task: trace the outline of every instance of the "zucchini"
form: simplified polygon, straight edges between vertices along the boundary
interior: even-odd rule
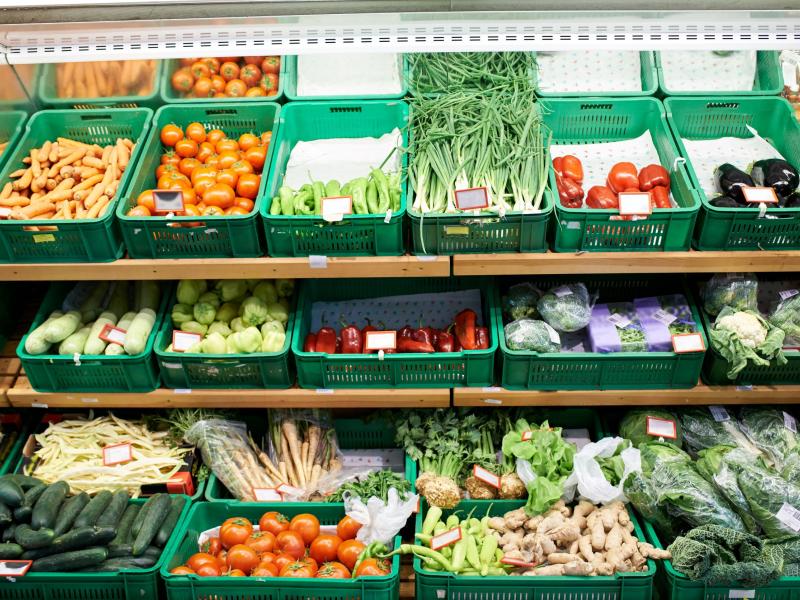
[[[161,526],[166,519],[171,509],[171,502],[168,494],[164,493],[154,495],[147,503],[151,505],[141,525],[138,533],[133,543],[133,555],[138,556],[142,554],[151,543],[156,536]]]
[[[102,490],[86,505],[75,520],[73,528],[80,528],[94,525],[105,510],[109,504],[112,498],[112,493],[107,490]]]
[[[140,510],[139,505],[135,504],[129,504],[118,524],[116,537],[114,539],[110,544],[129,544],[131,527]]]
[[[59,510],[69,490],[69,485],[63,481],[58,481],[49,486],[41,495],[34,506],[31,521],[32,529],[51,528],[54,526]]]
[[[15,541],[26,550],[32,550],[45,547],[51,545],[55,539],[55,535],[52,529],[44,528],[37,530],[33,530],[29,524],[21,524],[16,527],[15,532]]]
[[[12,513],[11,509],[6,505],[0,501],[0,526],[8,526],[13,522]]]
[[[8,542],[14,542],[14,534],[16,525],[12,523],[5,528],[2,535],[0,539],[3,543]]]
[[[13,543],[2,543],[0,546],[0,559],[12,559],[19,558],[23,552],[23,548],[19,544]]]
[[[129,496],[126,489],[115,491],[106,509],[94,524],[98,527],[109,527],[116,528],[127,507]]]
[[[60,510],[57,517],[54,529],[56,535],[60,535],[70,530],[75,520],[83,509],[90,501],[89,495],[82,491],[80,494],[71,497],[66,500]]]
[[[115,530],[111,528],[85,527],[87,528],[74,529],[54,539],[49,546],[27,552],[23,555],[25,559],[37,559],[46,556],[65,552],[71,550],[76,550],[93,546],[101,546],[107,544],[114,538]]]
[[[38,478],[20,473],[10,474],[5,475],[0,479],[10,479],[14,481],[24,490],[26,490],[41,485],[46,485],[43,481]]]
[[[33,561],[30,570],[42,572],[67,572],[98,565],[107,559],[107,549],[103,547],[94,547],[75,551],[71,551],[52,555],[38,559]]]
[[[0,502],[2,502],[11,508],[19,507],[24,502],[24,492],[20,485],[14,480],[10,478],[0,478]]]
[[[176,525],[186,503],[186,498],[182,496],[176,496],[171,498],[171,507],[167,516],[159,529],[157,534],[153,542],[156,546],[163,548],[168,541],[170,536]]]

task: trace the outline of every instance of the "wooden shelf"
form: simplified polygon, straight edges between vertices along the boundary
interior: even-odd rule
[[[573,253],[467,254],[453,256],[453,275],[535,275],[558,274],[662,273],[694,273],[738,271],[769,272],[787,272],[800,271],[800,251],[732,251],[728,252],[706,251],[682,252],[593,252]]]
[[[295,388],[284,390],[185,390],[159,389],[149,393],[77,393],[71,392],[41,393],[32,389],[26,377],[20,376],[7,393],[8,402],[15,407],[52,408],[168,408],[191,407],[226,408],[393,408],[450,407],[450,389],[382,389],[310,390]]]
[[[800,385],[782,386],[708,386],[700,384],[694,388],[682,390],[597,390],[575,391],[512,391],[501,388],[458,388],[453,391],[453,406],[641,406],[676,406],[727,404],[794,404],[800,402]]]
[[[386,257],[328,257],[325,266],[312,267],[310,258],[267,258],[181,259],[147,260],[143,259],[122,259],[107,263],[29,264],[0,264],[0,280],[14,281],[95,280],[175,280],[185,278],[229,279],[250,278],[308,278],[423,277],[448,277],[450,273],[450,258],[445,256],[438,257],[419,257],[407,255]]]

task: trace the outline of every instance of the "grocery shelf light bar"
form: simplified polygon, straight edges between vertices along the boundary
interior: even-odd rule
[[[201,55],[235,55],[379,52],[547,50],[588,49],[646,50],[675,49],[800,49],[800,10],[779,11],[605,11],[409,13],[313,15],[297,16],[76,23],[42,23],[19,25],[0,25],[0,43],[10,64],[117,59],[187,57]]]

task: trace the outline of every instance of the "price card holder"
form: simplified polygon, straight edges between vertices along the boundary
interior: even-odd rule
[[[465,211],[488,208],[489,204],[488,197],[488,191],[486,187],[471,188],[456,190],[454,192],[454,199],[456,207],[460,210]]]
[[[321,199],[321,214],[323,219],[328,222],[337,222],[343,220],[344,215],[352,214],[352,196],[333,196],[331,197],[325,197]]]
[[[174,352],[184,352],[196,343],[202,342],[202,335],[195,333],[177,330],[173,330],[172,345]]]
[[[730,589],[728,597],[730,599],[754,599],[756,596],[756,590],[754,589],[744,590],[746,589]]]
[[[657,418],[658,417],[647,416],[647,424],[646,433],[651,436],[673,439],[677,438],[676,424],[674,420]]]
[[[521,436],[521,440],[524,441],[528,441],[532,439],[532,431],[524,431]]]
[[[622,192],[618,195],[619,209],[619,214],[625,216],[647,216],[652,213],[651,200],[649,192]]]
[[[132,452],[132,445],[129,443],[122,443],[120,444],[108,445],[103,448],[103,466],[111,466],[128,462],[133,459]]]
[[[100,339],[109,343],[115,343],[119,345],[124,345],[126,337],[126,330],[118,328],[109,323],[104,326],[98,336]]]
[[[462,531],[460,526],[433,537],[430,544],[431,549],[437,550],[462,540]]]
[[[700,333],[688,333],[686,334],[677,334],[672,336],[673,351],[676,353],[681,353],[704,352],[706,348],[704,344],[703,339]]]
[[[257,488],[253,487],[253,494],[257,502],[283,502],[283,497],[279,491],[275,488]]]
[[[180,190],[153,190],[154,208],[154,213],[159,214],[178,213],[184,211],[184,205],[183,192]]]
[[[5,577],[20,577],[25,575],[30,568],[33,561],[31,560],[5,560],[0,562],[0,576]]]
[[[190,472],[186,471],[178,471],[166,484],[167,492],[171,494],[185,494],[191,496],[195,495],[195,489],[193,480]]]
[[[769,187],[743,187],[742,190],[746,202],[753,203],[778,204],[778,198],[773,188]]]
[[[365,346],[365,350],[372,351],[396,349],[396,341],[397,331],[370,331],[366,333]]]
[[[500,477],[483,468],[478,465],[474,465],[473,470],[473,474],[475,478],[495,488],[500,489]]]

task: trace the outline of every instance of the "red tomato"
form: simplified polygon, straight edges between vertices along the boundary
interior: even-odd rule
[[[242,517],[235,517],[226,520],[221,527],[219,536],[222,543],[223,548],[228,549],[238,544],[243,544],[252,533],[253,529],[251,522],[247,519]]]
[[[231,168],[235,164],[240,161],[240,154],[238,150],[227,150],[220,152],[217,156],[217,164],[219,169],[224,169]]]
[[[210,78],[205,76],[197,79],[194,84],[192,91],[195,97],[201,98],[205,98],[210,96],[213,92],[212,87],[212,83]]]
[[[218,141],[226,137],[224,132],[219,129],[213,129],[207,132],[206,141],[210,143],[215,146]]]
[[[308,513],[301,513],[291,519],[289,529],[297,532],[300,534],[304,544],[310,544],[319,534],[320,530],[320,526],[318,518],[312,514]]]
[[[391,573],[391,564],[387,561],[382,559],[368,558],[363,560],[357,569],[355,575],[356,577],[367,576],[383,576]]]
[[[202,216],[223,216],[225,211],[221,208],[216,206],[208,206],[202,209]]]
[[[155,211],[155,207],[153,195],[153,190],[146,190],[141,192],[137,198],[137,206],[144,207],[151,213]]]
[[[181,213],[182,216],[200,216],[201,212],[198,207],[194,204],[184,204],[184,209]]]
[[[223,214],[230,216],[243,216],[247,215],[251,212],[237,206],[232,206],[225,210]]]
[[[260,562],[257,552],[252,548],[243,544],[236,544],[228,550],[227,560],[227,564],[230,569],[239,569],[246,573],[250,573]]]
[[[183,130],[175,124],[169,124],[162,127],[160,134],[160,138],[163,145],[168,147],[172,147],[183,138]]]
[[[240,69],[238,65],[234,62],[228,61],[222,63],[220,67],[220,75],[228,82],[236,79],[239,77]]]
[[[239,160],[232,164],[230,168],[236,172],[240,176],[246,174],[250,174],[254,172],[254,167],[250,163],[245,160]]]
[[[246,212],[243,214],[249,214],[253,210],[254,206],[254,201],[248,198],[242,197],[236,197],[234,201],[234,207],[238,208]]]
[[[201,123],[197,122],[193,122],[186,126],[185,136],[190,139],[191,139],[200,144],[206,140],[206,134],[205,127]]]
[[[277,536],[281,531],[285,531],[289,529],[289,521],[286,516],[276,511],[270,511],[263,514],[259,520],[259,527],[261,531],[268,531]]]
[[[272,73],[264,73],[259,82],[259,86],[267,92],[267,95],[272,95],[277,93],[278,87],[278,76]]]
[[[272,553],[275,543],[275,536],[271,533],[266,531],[264,532],[258,531],[260,532],[254,532],[247,540],[245,544],[253,549],[257,553],[261,555],[268,552]]]
[[[162,189],[166,190],[180,188],[190,186],[191,183],[187,177],[178,171],[171,171],[158,178],[157,183],[157,189]]]
[[[225,79],[219,75],[215,74],[211,76],[211,86],[212,90],[215,94],[218,93],[223,93],[225,89],[226,83]]]
[[[227,573],[227,576],[234,577],[244,577],[247,575],[242,570],[238,569],[233,569]]]
[[[199,144],[198,151],[195,157],[202,163],[205,163],[211,156],[215,155],[215,150],[214,145],[206,141]]]
[[[296,557],[290,554],[284,552],[280,552],[275,558],[273,562],[279,570],[282,570],[286,565],[296,561]]]
[[[263,56],[247,56],[243,57],[245,64],[250,65],[259,65],[261,62],[265,57]]]
[[[341,519],[337,525],[337,535],[343,540],[350,540],[355,538],[357,533],[362,526],[363,525],[351,517],[347,515]]]
[[[302,557],[305,551],[305,545],[303,541],[303,537],[296,531],[281,531],[276,537],[276,542],[275,547],[281,552],[287,553],[295,557],[296,560]]]
[[[160,165],[172,165],[177,167],[181,159],[181,157],[174,153],[175,152],[171,150],[162,154],[160,161]]]
[[[248,87],[246,83],[240,79],[236,78],[238,79],[233,79],[227,82],[225,89],[225,94],[230,97],[242,97],[246,94]]]
[[[218,171],[214,180],[218,183],[223,183],[233,188],[236,187],[239,177],[238,173],[232,169],[223,169]]]
[[[206,189],[202,196],[204,203],[210,207],[218,207],[224,209],[233,205],[235,196],[235,193],[232,187],[223,183],[216,183]],[[224,536],[223,541],[224,544]]]
[[[201,61],[197,61],[191,65],[190,69],[195,79],[204,78],[209,78],[211,74],[211,71],[206,63]]]
[[[267,150],[267,146],[256,146],[245,150],[244,159],[251,164],[256,172],[262,172],[266,158]]]
[[[343,541],[337,550],[337,557],[348,569],[352,570],[359,556],[366,547],[362,542],[354,539]]]
[[[339,562],[327,562],[321,566],[316,575],[317,578],[348,579],[351,579],[351,572],[344,565]]]
[[[309,548],[309,554],[313,559],[319,563],[331,562],[337,558],[337,551],[339,546],[342,542],[341,538],[335,535],[321,534],[312,541]]]
[[[280,577],[301,578],[310,578],[314,577],[314,573],[309,565],[299,562],[294,562],[287,565],[281,570],[279,575]]]
[[[260,144],[260,139],[255,135],[251,133],[243,133],[237,140],[239,150],[245,151],[251,148]]]
[[[239,151],[239,145],[237,139],[232,139],[225,137],[216,142],[215,149],[218,154],[221,154],[227,151],[234,152]]]
[[[260,87],[249,87],[245,93],[245,97],[264,97],[268,94]]]
[[[207,564],[217,564],[216,558],[212,554],[204,552],[199,552],[194,554],[187,560],[186,565],[187,566],[195,571],[197,571],[200,566]]]
[[[196,194],[202,198],[207,190],[215,184],[215,178],[203,177],[202,178],[198,178],[194,184],[193,188]]]
[[[169,571],[170,573],[176,575],[181,575],[194,574],[195,572],[194,570],[188,567],[184,566],[178,566]]]
[[[184,176],[191,177],[192,173],[196,168],[201,166],[202,164],[199,160],[194,157],[185,157],[179,162],[178,169]]]
[[[156,178],[159,178],[168,172],[176,170],[176,166],[171,163],[166,164],[161,164],[157,167],[155,172]]]
[[[151,211],[145,206],[136,206],[127,211],[127,216],[136,217],[148,217],[152,215]]]
[[[203,577],[217,577],[221,576],[222,572],[220,568],[217,564],[204,564],[195,571],[198,576]]]
[[[261,61],[260,68],[263,73],[268,74],[273,74],[277,75],[280,70],[280,58],[276,56],[267,56]]]
[[[180,140],[174,145],[176,154],[183,158],[192,157],[196,156],[199,148],[197,142],[191,139],[185,138]]]
[[[253,64],[247,64],[240,71],[239,78],[249,87],[257,86],[261,77],[261,71],[257,65]]]
[[[260,558],[260,559],[262,563],[267,562],[275,562],[277,556],[275,553],[270,551],[271,552],[265,552],[261,553]],[[264,533],[268,533],[266,532],[261,532]]]
[[[181,68],[174,72],[171,77],[171,84],[174,90],[180,93],[187,93],[192,90],[194,83],[194,77],[189,68]]]
[[[279,574],[279,570],[275,563],[269,562],[262,562],[252,571],[251,575],[254,577],[277,577]]]

